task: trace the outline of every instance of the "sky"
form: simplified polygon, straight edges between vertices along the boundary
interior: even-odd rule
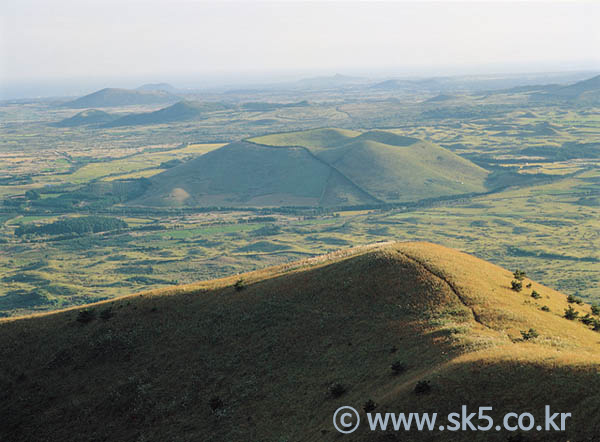
[[[209,82],[230,81],[344,73],[367,75],[442,75],[446,73],[513,72],[526,71],[600,69],[600,1],[467,2],[291,2],[160,0],[2,0],[0,7],[0,80],[4,85],[51,84],[119,80],[132,82],[175,81],[193,83],[193,78]]]

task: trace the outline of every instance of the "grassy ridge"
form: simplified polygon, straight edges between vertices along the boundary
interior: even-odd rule
[[[0,438],[17,442],[31,440],[44,427],[47,440],[202,440],[206,441],[289,440],[324,441],[339,439],[331,423],[332,413],[343,404],[360,409],[369,398],[378,404],[377,411],[430,411],[445,414],[467,407],[494,405],[493,417],[498,420],[505,411],[530,412],[540,419],[544,405],[574,414],[561,438],[587,441],[597,433],[593,405],[598,399],[598,334],[579,322],[561,318],[568,304],[565,296],[525,278],[523,292],[511,291],[512,272],[457,251],[426,243],[390,243],[346,251],[238,276],[141,294],[91,306],[91,313],[81,314],[82,309],[0,322],[1,391]],[[506,432],[412,432],[410,440],[507,440]],[[356,441],[382,440],[383,435],[362,430],[344,439]],[[412,390],[421,379],[431,381],[430,393],[417,396]],[[524,341],[520,331],[535,328],[540,336]],[[340,397],[331,396],[329,387],[337,382],[344,387]],[[390,365],[402,360],[405,370],[394,376]],[[528,440],[548,440],[548,433],[531,432]],[[588,305],[575,305],[581,315],[590,311]],[[538,300],[530,296],[533,289],[542,296]]]

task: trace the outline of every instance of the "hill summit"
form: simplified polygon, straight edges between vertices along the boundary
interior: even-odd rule
[[[86,108],[111,107],[137,105],[158,104],[173,102],[178,100],[177,96],[165,91],[151,90],[135,90],[115,88],[105,88],[90,94],[65,103],[61,106],[72,108]]]
[[[484,182],[488,172],[469,161],[441,147],[431,143],[385,131],[359,132],[330,128],[262,136],[232,143],[153,177],[147,193],[132,203],[141,205],[246,207],[255,206],[351,206],[416,201],[422,199],[486,191]]]
[[[206,118],[205,113],[223,110],[229,108],[226,104],[218,102],[199,102],[184,100],[172,105],[155,111],[129,114],[119,118],[106,124],[106,127],[141,125],[162,124],[192,120],[196,120]]]
[[[580,317],[591,314],[589,306],[569,304],[566,296],[528,279],[522,272],[511,272],[467,254],[428,243],[385,243],[366,246],[237,276],[144,293],[51,314],[0,320],[0,420],[0,439],[16,442],[38,440],[41,428],[47,441],[135,440],[183,440],[222,441],[277,440],[331,441],[340,439],[332,423],[333,412],[343,405],[355,407],[365,420],[364,404],[383,412],[437,412],[442,418],[466,405],[472,413],[482,406],[494,407],[490,414],[498,424],[506,412],[529,413],[543,421],[546,404],[554,411],[572,413],[565,432],[531,431],[524,435],[501,431],[483,432],[415,431],[400,433],[414,441],[594,440],[599,432],[596,406],[600,384],[599,335],[583,322],[563,317],[569,307]],[[349,441],[393,441],[399,433],[371,432],[363,425],[357,432],[343,438]],[[523,283],[520,292],[511,288],[516,277]]]

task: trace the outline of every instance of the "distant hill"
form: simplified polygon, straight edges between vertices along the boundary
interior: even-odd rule
[[[417,139],[383,131],[356,132],[338,129],[318,129],[299,132],[268,135],[230,144],[150,178],[151,186],[146,193],[132,204],[177,206],[182,205],[239,207],[262,206],[345,206],[415,201],[422,199],[484,191],[487,171],[441,147]]]
[[[90,109],[82,111],[71,117],[66,118],[54,124],[57,127],[73,127],[87,125],[102,125],[110,122],[119,117],[103,111],[94,109]]]
[[[591,78],[573,83],[568,85],[550,84],[527,85],[499,91],[495,93],[523,93],[528,94],[531,100],[535,102],[566,102],[580,104],[600,104],[600,74]]]
[[[49,442],[112,441],[164,441],[245,442],[249,441],[378,442],[399,440],[395,431],[370,431],[364,407],[370,399],[374,412],[437,413],[435,429],[402,431],[401,441],[596,441],[600,428],[597,420],[600,385],[599,334],[583,322],[562,317],[569,306],[581,317],[594,320],[589,305],[569,304],[566,296],[524,277],[520,293],[511,289],[514,273],[467,254],[429,243],[388,243],[361,247],[228,278],[157,290],[60,312],[15,319],[0,319],[0,422],[0,441],[23,442],[42,440]],[[471,414],[486,406],[495,425],[502,425],[505,413],[532,413],[536,423],[543,424],[547,404],[553,413],[571,412],[563,431],[441,431],[449,413],[461,413],[463,404]],[[332,423],[333,414],[340,406],[352,406],[363,421],[356,432],[341,436]],[[487,421],[474,417],[473,425],[487,426]]]
[[[443,94],[439,94],[435,96],[424,101],[427,103],[433,103],[449,101],[456,98],[455,96]]]
[[[554,98],[564,99],[570,101],[575,101],[581,103],[600,103],[600,75],[599,75],[592,78],[569,85],[568,86],[560,87],[550,91],[550,95]]]
[[[174,102],[178,100],[178,97],[170,93],[163,91],[146,91],[112,88],[106,88],[61,105],[64,107],[75,108],[86,108],[109,107],[156,104]]]
[[[172,94],[176,94],[178,91],[178,89],[171,85],[167,83],[148,83],[150,84],[145,84],[136,88],[136,90],[141,91],[164,91]]]
[[[129,114],[119,118],[106,124],[105,127],[111,127],[135,125],[146,125],[172,123],[205,118],[205,114],[212,112],[229,109],[229,106],[219,102],[204,102],[180,101],[180,102],[159,110],[151,112]]]

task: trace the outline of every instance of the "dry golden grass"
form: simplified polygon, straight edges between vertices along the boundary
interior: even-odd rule
[[[89,306],[98,316],[86,324],[76,321],[82,308],[0,321],[0,440],[19,441],[43,440],[60,441],[112,440],[125,441],[318,441],[339,439],[331,423],[332,414],[341,404],[359,408],[370,398],[379,404],[378,411],[434,411],[443,414],[460,410],[460,406],[493,406],[496,420],[506,411],[531,412],[538,418],[548,403],[553,410],[574,413],[566,432],[554,439],[546,433],[527,434],[527,440],[592,440],[600,431],[597,424],[600,357],[600,335],[581,323],[561,318],[568,303],[564,295],[525,279],[522,293],[511,290],[512,272],[460,252],[428,243],[383,243],[348,250],[242,275],[138,294]],[[410,432],[410,440],[507,440],[507,433]],[[421,379],[432,380],[433,391],[427,395],[414,395],[414,384]],[[343,440],[395,440],[361,430]],[[336,381],[347,387],[340,398],[331,398],[327,388]],[[404,360],[407,372],[393,376],[390,367],[395,360]],[[540,337],[524,342],[519,331],[535,328]],[[224,405],[214,413],[208,404],[212,397],[219,397]],[[98,315],[110,308],[111,316],[102,320]],[[536,300],[530,296],[533,288],[543,296]],[[581,313],[589,312],[589,306],[574,306]],[[233,287],[241,278],[243,289]],[[539,309],[546,304],[551,312]]]

